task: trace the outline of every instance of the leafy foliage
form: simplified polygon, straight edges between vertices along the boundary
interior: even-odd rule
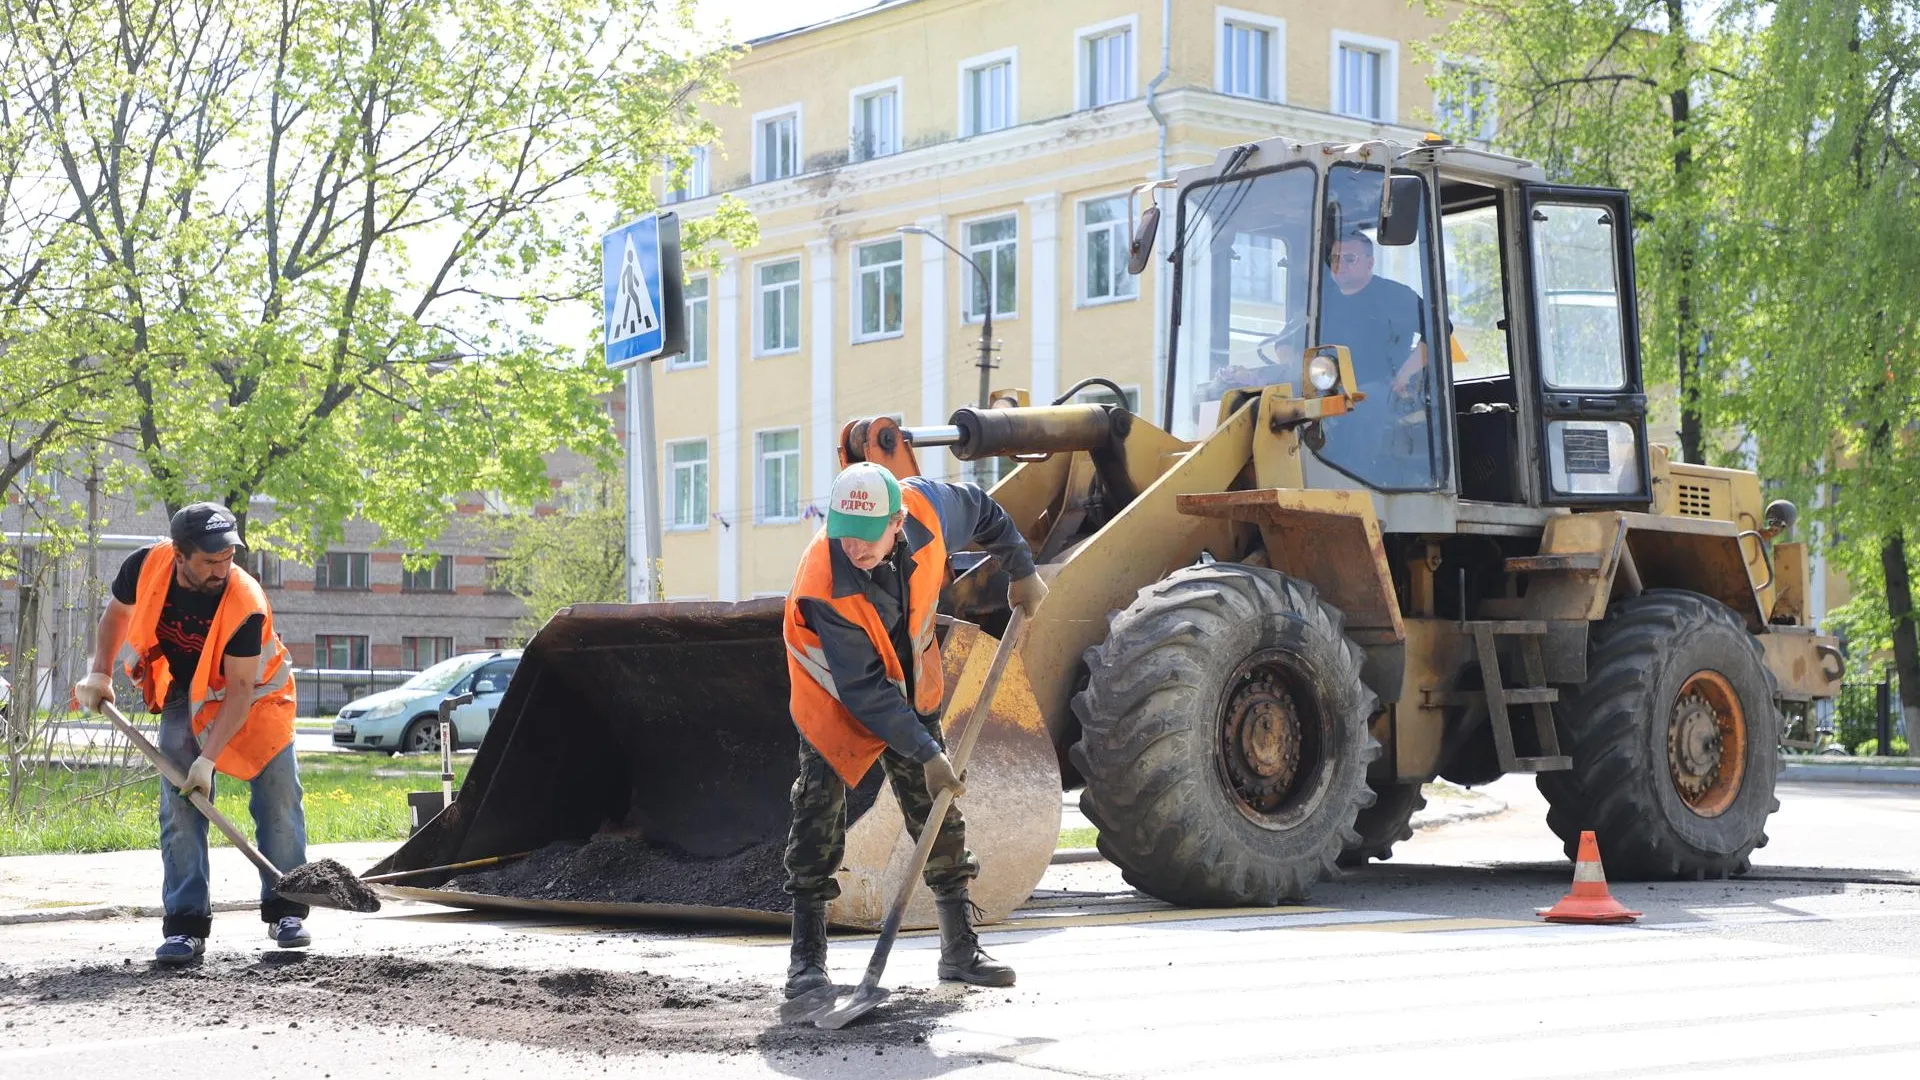
[[[561,508],[552,513],[528,513],[506,516],[494,524],[508,553],[496,565],[496,586],[521,597],[528,611],[514,627],[521,638],[530,638],[558,609],[576,603],[622,603],[627,599],[625,513],[624,489],[618,477],[604,473],[575,482],[562,490]]]

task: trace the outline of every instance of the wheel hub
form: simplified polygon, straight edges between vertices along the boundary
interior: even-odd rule
[[[1222,731],[1222,758],[1236,794],[1252,809],[1265,814],[1277,808],[1291,789],[1298,774],[1302,747],[1302,724],[1295,700],[1274,672],[1257,670],[1239,683],[1227,704]]]
[[[1667,745],[1670,776],[1676,792],[1691,810],[1702,817],[1714,817],[1726,811],[1738,796],[1744,776],[1746,730],[1742,705],[1730,682],[1718,672],[1703,670],[1686,679],[1669,715]]]

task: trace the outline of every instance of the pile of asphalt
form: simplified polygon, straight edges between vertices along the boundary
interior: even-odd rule
[[[791,899],[785,892],[784,841],[766,840],[718,857],[700,857],[668,845],[652,844],[635,837],[608,837],[585,842],[563,841],[550,844],[523,859],[453,878],[443,888],[524,899],[716,906],[785,913],[791,910]]]
[[[274,952],[258,956],[211,957],[186,969],[168,969],[132,961],[0,976],[0,1017],[30,1025],[47,1016],[103,1011],[123,1024],[144,1016],[173,1027],[279,1025],[290,1019],[342,1029],[362,1026],[424,1028],[452,1036],[610,1055],[648,1055],[671,1052],[844,1054],[850,1048],[905,1048],[924,1043],[935,1019],[959,1007],[956,999],[941,1000],[913,988],[897,990],[880,1008],[839,1033],[783,1023],[775,1016],[780,994],[770,986],[743,981],[719,983],[649,974],[574,968],[545,971],[397,957]]]
[[[321,859],[297,867],[282,876],[275,891],[286,898],[316,906],[364,913],[375,912],[380,909],[380,900],[373,890],[342,864],[332,859]]]

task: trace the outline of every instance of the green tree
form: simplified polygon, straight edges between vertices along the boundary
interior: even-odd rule
[[[1920,4],[1890,0],[1784,0],[1739,9],[1757,46],[1728,106],[1739,111],[1731,149],[1738,165],[1731,203],[1740,211],[1725,245],[1736,288],[1748,301],[1727,329],[1739,353],[1752,359],[1729,378],[1725,400],[1743,416],[1767,469],[1834,495],[1819,517],[1850,539],[1836,553],[1869,596],[1878,576],[1909,731],[1920,730],[1920,632],[1916,631],[1908,537],[1920,491],[1920,349],[1915,343],[1920,330],[1920,250],[1910,232],[1920,205],[1920,113],[1912,82],[1920,71]]]
[[[690,5],[625,0],[278,0],[251,5],[209,0],[0,0],[0,88],[22,173],[34,177],[31,241],[39,262],[31,287],[51,359],[85,357],[115,392],[107,418],[130,429],[148,494],[170,507],[210,495],[245,513],[254,495],[275,498],[274,519],[256,534],[298,554],[324,544],[350,515],[373,521],[397,544],[420,550],[446,526],[454,493],[489,489],[526,503],[546,494],[545,454],[564,446],[604,455],[613,447],[601,395],[617,385],[583,344],[597,323],[597,234],[614,218],[648,209],[661,168],[717,135],[695,106],[730,94],[724,72],[732,53],[693,32]],[[754,229],[741,204],[728,201],[714,217],[687,224],[690,247],[717,236],[746,247]]]
[[[497,586],[522,598],[528,611],[514,628],[523,639],[530,638],[558,609],[577,603],[623,603],[627,600],[625,503],[623,483],[617,475],[602,472],[579,479],[561,489],[559,504],[548,512],[529,512],[506,516],[494,525],[507,553],[496,565]]]
[[[1691,0],[1483,0],[1461,6],[1456,20],[1423,53],[1438,63],[1433,83],[1441,96],[1497,111],[1499,148],[1538,162],[1556,182],[1625,187],[1634,199],[1643,345],[1651,379],[1661,379],[1657,358],[1666,357],[1679,390],[1681,453],[1687,461],[1706,461],[1711,405],[1703,396],[1712,338],[1706,333],[1718,295],[1709,252],[1713,161],[1700,151],[1716,144],[1721,119],[1711,103],[1725,79],[1725,55],[1740,48],[1740,40],[1706,19],[1717,4]]]

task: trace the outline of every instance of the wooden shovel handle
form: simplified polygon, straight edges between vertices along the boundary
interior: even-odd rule
[[[185,777],[118,709],[115,703],[103,700],[100,704],[101,711],[159,771],[164,780],[178,790],[185,787]],[[247,841],[243,834],[223,815],[218,812],[207,798],[196,790],[187,796],[189,803],[218,828],[236,848],[263,872],[272,875],[276,880],[284,875]]]

